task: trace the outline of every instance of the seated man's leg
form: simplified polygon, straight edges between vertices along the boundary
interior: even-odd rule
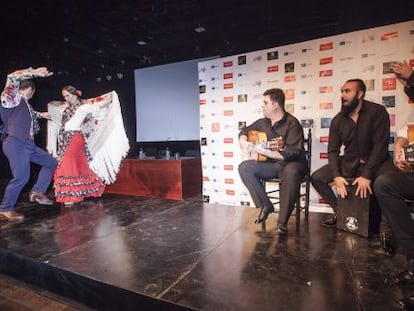
[[[287,233],[287,224],[290,216],[295,206],[295,203],[299,194],[300,188],[300,183],[303,178],[305,174],[305,165],[300,162],[289,162],[283,167],[281,175],[282,182],[280,192],[280,210],[279,214],[278,223],[279,233]]]
[[[264,187],[262,181],[263,178],[279,178],[280,165],[276,162],[259,161],[251,160],[247,160],[242,162],[239,166],[239,172],[241,179],[249,191],[249,192],[256,207],[262,209],[267,208],[269,212],[273,212],[273,205],[267,195]]]
[[[374,191],[381,209],[388,221],[393,233],[396,245],[399,251],[406,254],[407,258],[407,271],[396,278],[397,283],[414,283],[414,222],[411,217],[410,209],[405,201],[407,199],[414,200],[414,174],[410,173],[392,172],[378,176],[374,183]]]
[[[328,164],[320,168],[314,172],[311,176],[311,182],[314,188],[325,201],[330,205],[334,212],[333,217],[325,222],[326,225],[336,225],[337,220],[336,216],[337,208],[337,198],[330,184],[333,182],[333,178],[331,170]]]

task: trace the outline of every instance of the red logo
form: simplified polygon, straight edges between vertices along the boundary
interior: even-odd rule
[[[224,84],[224,89],[232,89],[233,87],[233,83],[228,83]]]
[[[220,130],[220,123],[216,122],[214,123],[212,123],[211,126],[211,131],[214,132],[219,132]]]
[[[324,77],[333,76],[333,70],[331,69],[327,70],[321,70],[319,73],[319,77]]]
[[[233,158],[233,152],[224,152],[223,156],[224,154],[224,157],[228,157]]]
[[[223,141],[223,143],[233,143],[233,138],[231,137],[227,137],[229,138],[224,138]]]
[[[233,190],[227,189],[226,192],[227,195],[235,195],[235,191]]]
[[[223,115],[226,116],[233,116],[233,110],[225,110],[224,112],[223,110]]]
[[[224,165],[224,170],[231,171],[233,171],[233,165]]]
[[[325,58],[321,58],[320,61],[320,65],[323,65],[333,63],[333,57],[327,57]]]
[[[332,93],[333,91],[333,86],[323,86],[319,87],[319,93],[323,94],[324,93]]]
[[[208,176],[203,176],[202,180],[205,181],[205,182],[210,181]]]
[[[267,72],[278,72],[278,65],[274,65],[276,66],[271,66],[267,67]]]
[[[285,96],[287,100],[293,100],[295,97],[295,89],[286,89],[285,92]]]
[[[229,67],[233,66],[233,61],[227,61],[223,63],[224,68],[225,67]]]
[[[328,153],[326,152],[321,152],[320,155],[320,159],[327,159],[328,157]]]
[[[323,143],[327,143],[329,139],[329,136],[321,136],[320,138],[320,142]]]
[[[382,89],[385,90],[396,90],[396,78],[394,77],[390,78],[384,78],[382,81]]]
[[[388,33],[382,34],[380,40],[381,38],[381,41],[397,38],[398,38],[398,32],[396,31],[392,32],[390,32]]]
[[[224,184],[234,184],[234,179],[229,178],[225,178],[224,182],[226,183]]]
[[[226,96],[225,98],[224,96],[224,101],[225,103],[229,102],[233,102],[233,96]]]
[[[225,73],[224,75],[224,79],[229,79],[233,78],[233,73]]]
[[[204,105],[207,104],[207,100],[205,99],[200,99],[199,103],[200,105]]]
[[[296,81],[295,76],[296,75],[287,75],[289,76],[285,76],[284,81],[287,82],[292,82]]]
[[[328,42],[330,43],[325,43],[320,45],[320,49],[318,50],[323,51],[324,51],[333,49],[333,42]]]

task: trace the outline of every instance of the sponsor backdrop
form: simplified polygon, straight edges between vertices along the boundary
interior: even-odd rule
[[[238,139],[239,130],[262,116],[262,93],[268,88],[282,88],[286,95],[286,109],[302,122],[306,134],[309,127],[313,132],[312,171],[327,163],[327,140],[331,118],[340,110],[340,88],[347,79],[360,78],[364,80],[367,86],[366,99],[386,106],[390,116],[391,124],[390,151],[394,141],[395,133],[413,114],[413,105],[404,93],[402,85],[398,82],[389,67],[390,62],[406,60],[414,67],[414,20],[294,44],[201,62],[198,66],[199,74],[200,131],[203,172],[203,194],[205,202],[242,206],[254,206],[249,194],[240,179],[238,172],[238,166],[241,161],[241,155]],[[315,210],[326,206],[312,188],[311,197],[311,208]]]

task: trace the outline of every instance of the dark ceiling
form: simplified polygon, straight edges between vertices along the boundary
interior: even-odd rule
[[[94,79],[111,75],[115,78],[117,73],[122,73],[133,69],[211,56],[225,56],[278,46],[356,30],[384,25],[414,19],[414,0],[373,1],[369,0],[330,1],[316,0],[219,0],[204,1],[192,0],[154,0],[103,0],[99,1],[83,0],[74,1],[66,0],[22,0],[20,1],[8,1],[3,7],[0,19],[2,55],[0,69],[3,73],[27,66],[48,65],[57,75],[68,76],[77,75]],[[207,31],[197,33],[194,29],[201,26]]]

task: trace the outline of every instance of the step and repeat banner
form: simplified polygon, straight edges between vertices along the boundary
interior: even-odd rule
[[[414,68],[414,20],[309,41],[205,61],[198,64],[199,75],[200,131],[203,172],[203,196],[205,202],[242,206],[254,206],[249,194],[239,177],[238,166],[242,159],[238,139],[239,130],[259,118],[263,117],[261,109],[264,91],[271,88],[282,88],[286,96],[285,108],[303,123],[305,135],[310,127],[313,135],[312,162],[312,172],[327,162],[327,144],[330,122],[341,106],[340,90],[345,81],[352,78],[359,78],[365,81],[367,88],[365,99],[384,105],[389,113],[391,124],[390,151],[394,142],[396,130],[410,119],[414,122],[414,106],[404,93],[403,88],[389,68],[390,62],[406,60]],[[311,205],[316,208],[323,205],[317,193],[312,188],[311,197]]]

